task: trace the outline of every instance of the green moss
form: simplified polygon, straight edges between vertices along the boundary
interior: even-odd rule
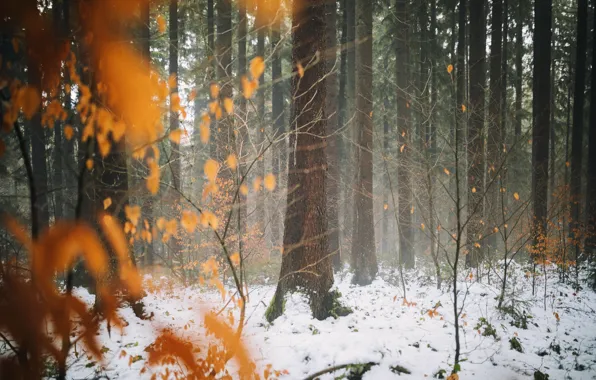
[[[277,291],[265,313],[265,317],[268,322],[271,323],[277,318],[282,315],[285,309],[285,296],[280,300]]]
[[[549,379],[549,375],[541,372],[541,371],[538,370],[534,372],[534,380],[547,380]]]
[[[335,290],[330,292],[326,298],[326,305],[328,309],[330,315],[336,319],[343,316],[346,316],[352,313],[354,311],[352,309],[346,306],[342,305],[339,299],[342,295],[339,291]]]

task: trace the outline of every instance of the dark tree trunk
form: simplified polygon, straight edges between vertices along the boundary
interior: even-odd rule
[[[450,134],[453,142],[455,138],[455,131],[459,128],[463,128],[462,122],[463,110],[463,106],[465,102],[466,86],[466,59],[466,40],[467,8],[467,0],[460,0],[458,11],[458,39],[456,57],[457,55],[456,72],[456,114],[454,131]]]
[[[515,108],[514,113],[515,117],[514,124],[514,137],[513,141],[516,145],[513,155],[514,159],[513,168],[513,178],[518,185],[522,176],[521,165],[521,150],[519,146],[519,140],[521,139],[523,115],[522,107],[523,95],[523,59],[524,55],[523,44],[523,19],[524,21],[523,4],[524,1],[521,0],[517,2],[516,10],[515,29],[515,75],[514,79],[515,95]]]
[[[399,263],[407,268],[414,268],[415,262],[412,240],[413,236],[412,232],[411,211],[412,203],[411,182],[409,174],[410,170],[411,132],[410,98],[408,89],[410,82],[409,62],[410,58],[409,41],[409,20],[406,0],[396,0],[397,31],[396,36],[396,78],[397,88],[396,92],[397,108],[398,158],[398,167],[397,171],[398,181],[398,222],[399,244]]]
[[[550,126],[550,92],[551,50],[551,30],[552,0],[544,0],[535,2],[534,9],[534,18],[535,22],[534,35],[533,102],[533,121],[532,156],[533,170],[532,193],[534,219],[532,228],[534,251],[536,255],[543,235],[546,231],[548,191],[549,138]]]
[[[272,121],[276,142],[273,147],[272,158],[272,170],[274,175],[279,179],[285,171],[285,134],[286,130],[285,125],[284,102],[284,82],[282,76],[282,61],[281,56],[282,44],[280,36],[281,21],[283,17],[280,0],[274,0],[275,4],[273,8],[276,14],[271,27],[272,45],[273,48],[271,70],[272,68]],[[273,246],[277,247],[281,245],[281,231],[283,231],[283,217],[285,209],[282,204],[276,204],[272,210],[272,220],[271,225]]]
[[[64,140],[62,133],[63,127],[61,121],[56,121],[53,130],[54,139],[53,143],[52,172],[53,201],[54,221],[63,218],[64,203],[63,190],[64,186],[63,173],[65,170],[63,155],[64,155]],[[65,39],[62,26],[63,22],[62,18],[63,16],[61,7],[58,0],[53,0],[52,5],[53,27],[56,33],[59,33],[60,39]],[[56,97],[56,101],[61,101],[62,89],[63,84],[61,80]]]
[[[328,119],[327,122],[327,158],[328,166],[326,182],[327,189],[328,231],[329,250],[333,257],[333,265],[335,270],[341,270],[341,263],[339,239],[339,220],[338,216],[339,208],[339,171],[338,132],[339,128],[338,124],[337,107],[338,91],[336,58],[337,45],[336,24],[337,2],[333,1],[327,1],[326,12],[326,36],[327,42],[326,59],[326,63],[329,73],[326,78],[326,111]]]
[[[586,242],[586,252],[593,258],[596,253],[596,35],[591,38],[593,43],[592,50],[591,91],[590,108],[588,157],[587,180],[586,209],[586,217],[588,229],[588,238]],[[594,31],[596,31],[596,17],[594,17]],[[596,278],[592,286],[596,289]]]
[[[214,0],[207,0],[207,28],[208,50],[209,59],[211,63],[209,68],[210,72],[209,78],[214,81],[217,75],[218,63],[219,57],[216,56],[215,35],[216,37],[215,24],[215,9]],[[219,135],[217,132],[217,124],[214,118],[212,116],[210,124],[210,128],[212,136],[210,144],[210,156],[215,159],[218,154],[218,149]]]
[[[359,285],[366,285],[371,283],[377,274],[378,269],[375,246],[375,240],[373,202],[373,117],[372,91],[373,87],[372,32],[373,6],[371,2],[357,2],[357,38],[359,42],[356,47],[356,112],[355,119],[357,128],[358,158],[354,202],[354,230],[352,242],[351,263],[354,274],[352,282]]]
[[[265,92],[263,88],[264,82],[264,74],[259,79],[259,89],[256,94],[256,109],[258,121],[257,122],[257,150],[259,151],[264,148],[265,136],[265,130],[267,123],[265,119]],[[255,22],[255,27],[257,34],[257,40],[256,55],[265,59],[265,37],[268,25],[264,0],[257,2],[257,8]],[[265,193],[260,191],[257,195],[257,203],[255,211],[255,215],[258,221],[259,228],[264,238],[267,224],[267,216],[265,204]],[[256,165],[255,175],[264,178],[265,174],[265,158],[263,154],[259,159]]]
[[[347,124],[345,130],[344,136],[345,142],[345,160],[347,163],[345,172],[344,201],[345,209],[347,210],[344,214],[344,239],[351,244],[354,236],[355,223],[353,219],[354,214],[355,184],[354,180],[356,172],[355,170],[356,150],[353,145],[355,138],[355,116],[356,86],[355,82],[356,78],[356,51],[355,47],[356,41],[356,0],[345,0],[346,36],[346,102],[344,123]]]
[[[467,150],[468,158],[468,216],[467,237],[469,245],[469,253],[466,257],[466,265],[476,268],[482,259],[481,239],[484,229],[481,222],[484,215],[483,199],[484,185],[484,137],[483,133],[485,120],[484,114],[485,106],[485,59],[486,37],[485,14],[485,0],[470,0],[470,28],[469,32],[470,50],[469,65],[470,69],[470,96]]]
[[[349,0],[340,0],[341,19],[340,60],[339,91],[338,98],[338,126],[343,129],[349,117],[348,115],[347,104],[348,97],[347,90],[348,75],[347,68],[348,52],[347,39],[347,5]],[[350,181],[347,181],[348,175],[350,151],[348,137],[342,133],[338,137],[338,148],[340,156],[342,159],[339,165],[339,177],[343,191],[338,192],[339,202],[342,206],[338,211],[338,219],[342,221],[340,224],[339,235],[340,249],[345,248],[345,240],[350,212],[345,212],[348,199]]]
[[[297,63],[304,65],[314,59],[315,55],[325,52],[325,0],[311,0],[307,2],[293,2],[293,41],[292,58],[294,74],[292,78],[292,93],[296,95],[292,112],[292,133],[290,139],[291,152],[289,157],[288,188],[286,221],[284,231],[284,250],[279,280],[276,292],[267,312],[267,318],[270,322],[283,313],[283,301],[285,294],[299,286],[306,290],[309,297],[313,316],[318,319],[323,319],[330,315],[326,305],[333,282],[332,260],[329,253],[327,236],[325,174],[327,164],[325,153],[325,135],[326,131],[325,102],[326,91],[324,77],[327,72],[324,60],[320,60],[317,64],[305,71],[301,79],[297,73]],[[296,133],[308,128],[309,133]]]
[[[41,113],[39,110],[30,119],[26,121],[26,127],[29,129],[31,138],[31,162],[33,173],[33,180],[35,183],[35,201],[32,206],[35,210],[31,209],[32,221],[32,235],[34,239],[49,225],[49,215],[48,178],[46,144],[47,144],[45,130],[41,123]],[[27,56],[27,79],[28,85],[36,90],[41,97],[42,88],[42,73],[39,58],[33,49],[28,49]],[[31,41],[33,37],[27,35],[27,40]]]
[[[431,57],[430,56],[431,73],[431,91],[432,89],[429,114],[430,113],[427,141],[429,141],[427,148],[429,148],[433,156],[436,152],[437,146],[437,141],[436,131],[437,127],[435,118],[436,114],[435,108],[437,104],[439,89],[438,91],[437,78],[437,67],[435,57],[440,50],[436,40],[437,30],[437,7],[436,0],[431,0],[430,40],[429,42]]]
[[[579,230],[581,225],[580,214],[581,198],[582,192],[581,188],[582,166],[583,130],[584,102],[587,40],[587,24],[588,0],[578,0],[577,19],[577,41],[575,67],[573,118],[572,143],[571,146],[571,184],[570,189],[571,217],[570,236],[574,248],[575,260],[578,265],[581,237],[574,233]]]
[[[487,134],[487,182],[487,209],[486,213],[488,220],[486,234],[488,236],[487,243],[487,250],[489,255],[496,249],[497,237],[493,230],[500,222],[499,204],[500,180],[502,173],[497,171],[501,165],[501,160],[503,148],[502,134],[502,112],[501,114],[503,88],[502,77],[502,21],[503,5],[502,0],[493,0],[492,5],[490,59],[489,87],[490,93],[488,110],[489,116]]]

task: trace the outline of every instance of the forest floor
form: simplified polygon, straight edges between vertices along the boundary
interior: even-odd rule
[[[403,301],[403,292],[396,273],[384,271],[379,279],[364,287],[351,286],[349,273],[337,276],[335,286],[342,294],[341,301],[354,312],[346,317],[313,320],[307,302],[300,293],[288,296],[285,313],[272,324],[267,323],[264,317],[265,310],[275,290],[275,285],[259,285],[250,287],[250,299],[247,305],[247,323],[243,334],[245,342],[261,373],[269,363],[273,369],[289,371],[282,378],[301,379],[332,366],[354,363],[378,363],[367,369],[363,379],[388,379],[402,377],[417,379],[432,378],[443,370],[448,374],[453,366],[454,355],[453,298],[448,284],[438,291],[430,278],[413,273],[407,275],[407,305]],[[460,332],[462,357],[460,379],[532,379],[536,370],[549,375],[551,379],[596,379],[596,293],[588,289],[575,293],[570,286],[558,282],[554,270],[549,272],[546,298],[544,294],[544,275],[537,279],[538,295],[531,295],[532,281],[519,266],[512,271],[509,299],[514,299],[517,317],[496,310],[499,287],[476,282],[469,277],[459,283],[460,293],[459,302],[465,300],[460,321]],[[150,292],[144,300],[147,312],[155,315],[147,321],[137,319],[130,308],[121,309],[120,313],[127,323],[122,332],[114,328],[110,338],[104,328],[99,337],[106,353],[103,363],[96,363],[84,355],[73,356],[69,373],[72,379],[92,378],[102,375],[108,378],[131,379],[150,378],[151,370],[140,374],[148,355],[144,349],[153,342],[160,329],[169,328],[181,336],[200,344],[206,341],[201,323],[201,313],[211,309],[218,310],[223,306],[219,293],[199,287],[183,287],[170,284]],[[324,375],[320,379],[334,379],[351,371],[362,370],[364,366],[355,366]],[[91,303],[94,297],[82,288],[75,292]],[[521,353],[512,348],[511,338],[519,340]],[[411,375],[397,374],[396,365],[410,371]]]

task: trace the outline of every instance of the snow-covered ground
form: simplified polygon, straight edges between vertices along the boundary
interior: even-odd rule
[[[312,319],[306,300],[301,294],[288,296],[285,314],[272,324],[266,322],[264,312],[275,290],[274,285],[260,285],[251,287],[244,338],[253,358],[262,371],[269,363],[275,369],[288,371],[287,379],[300,379],[331,366],[352,363],[379,362],[366,373],[363,379],[389,379],[403,377],[415,379],[430,378],[442,369],[449,373],[453,366],[454,354],[453,299],[447,283],[441,291],[421,276],[409,275],[406,288],[408,304],[404,304],[402,288],[385,280],[396,277],[387,273],[370,285],[363,287],[351,286],[349,273],[336,278],[336,287],[342,294],[342,302],[353,309],[353,313],[345,317],[320,321]],[[460,282],[459,302],[465,301],[460,321],[462,353],[460,379],[532,379],[536,369],[548,374],[551,379],[596,379],[596,294],[588,289],[576,294],[571,287],[557,283],[555,273],[551,275],[545,302],[543,276],[537,280],[539,295],[531,296],[531,280],[518,267],[511,281],[515,284],[516,309],[528,313],[527,329],[511,326],[512,317],[496,311],[498,288],[477,282],[469,278]],[[100,337],[106,356],[102,363],[94,363],[83,354],[71,361],[70,377],[74,379],[92,378],[99,374],[121,379],[151,378],[151,371],[141,373],[147,358],[146,347],[154,341],[159,329],[171,328],[178,334],[198,343],[204,341],[201,312],[222,307],[221,295],[198,287],[163,286],[143,299],[148,313],[155,313],[151,321],[138,320],[129,308],[120,310],[128,324],[122,331],[112,331],[111,339],[104,328]],[[520,341],[523,352],[512,350],[510,340],[515,337]],[[398,365],[410,371],[410,375],[394,373],[391,368]],[[83,289],[77,289],[77,294],[90,302],[93,298]],[[339,370],[320,379],[333,379],[347,370]],[[486,333],[487,323],[495,329],[496,338]],[[486,322],[483,326],[477,327],[482,317]]]

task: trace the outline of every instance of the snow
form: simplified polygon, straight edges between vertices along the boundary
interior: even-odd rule
[[[416,304],[403,305],[403,293],[395,274],[385,271],[370,286],[351,286],[348,272],[336,277],[336,287],[342,294],[341,301],[355,311],[348,316],[320,321],[312,319],[307,301],[303,295],[296,293],[287,296],[285,313],[270,325],[264,318],[265,310],[275,290],[275,285],[258,285],[250,287],[250,299],[247,305],[247,321],[243,337],[261,372],[268,363],[275,369],[288,371],[287,379],[299,379],[331,366],[353,363],[379,362],[364,375],[364,379],[429,378],[442,369],[450,373],[454,359],[453,296],[447,283],[440,291],[424,276],[414,272],[407,275],[407,300]],[[547,297],[544,297],[544,276],[537,278],[537,296],[531,294],[531,278],[525,277],[522,267],[514,266],[509,294],[513,290],[518,309],[525,309],[529,315],[527,330],[510,325],[512,318],[497,311],[498,284],[479,283],[473,278],[462,279],[457,287],[461,289],[458,299],[460,303],[465,299],[460,332],[462,357],[460,379],[530,379],[536,370],[549,374],[551,379],[596,379],[596,293],[586,289],[577,293],[569,286],[558,282],[553,269],[549,272]],[[103,363],[93,363],[84,355],[71,358],[69,376],[73,379],[89,378],[103,373],[110,378],[131,379],[150,378],[151,372],[139,373],[146,363],[147,353],[143,350],[153,342],[161,328],[171,328],[178,334],[199,344],[205,344],[201,322],[201,313],[222,308],[224,304],[218,292],[199,287],[185,287],[169,284],[149,293],[144,300],[148,313],[155,313],[151,322],[137,319],[130,308],[121,309],[120,313],[128,324],[121,331],[115,330],[109,337],[104,327],[99,338],[107,351]],[[475,328],[482,316],[496,329],[497,339],[483,335]],[[509,340],[515,336],[521,342],[523,353],[511,350]],[[391,366],[399,365],[411,371],[410,375],[392,373]],[[94,297],[82,289],[77,289],[76,294],[91,304]],[[324,375],[320,379],[333,379],[347,371],[342,370]],[[551,348],[555,345],[560,345],[560,355]],[[427,311],[432,309],[439,313],[431,317]],[[130,365],[130,356],[140,359]],[[126,350],[126,356],[121,357],[121,350]]]

